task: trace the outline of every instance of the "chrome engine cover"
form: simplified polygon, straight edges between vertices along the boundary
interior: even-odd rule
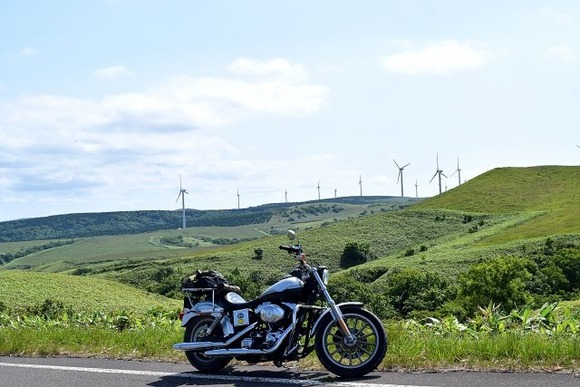
[[[276,323],[284,318],[284,309],[277,305],[269,303],[263,303],[258,306],[255,310],[256,314],[260,316],[261,320],[267,323]]]

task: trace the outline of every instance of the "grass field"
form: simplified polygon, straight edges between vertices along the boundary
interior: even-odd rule
[[[1,302],[12,309],[24,309],[32,305],[42,304],[46,299],[57,300],[77,311],[99,311],[122,310],[138,312],[147,309],[156,307],[177,309],[181,304],[178,300],[170,299],[159,295],[147,293],[134,287],[103,279],[90,277],[82,277],[53,273],[42,273],[26,271],[0,271],[0,293],[2,297]]]

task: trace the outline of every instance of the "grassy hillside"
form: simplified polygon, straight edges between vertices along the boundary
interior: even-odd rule
[[[369,262],[353,269],[380,273],[397,268],[413,267],[426,271],[436,271],[452,278],[475,263],[503,254],[530,254],[541,249],[548,237],[564,245],[580,246],[580,167],[551,167],[503,168],[492,170],[450,191],[401,210],[387,211],[385,206],[369,205],[352,207],[350,216],[323,222],[324,216],[343,216],[348,210],[327,211],[323,213],[311,204],[292,208],[293,213],[281,213],[269,221],[271,229],[301,228],[298,235],[312,261],[326,265],[335,273],[341,270],[341,254],[349,241],[369,245]],[[164,292],[170,287],[177,287],[181,277],[199,269],[214,268],[227,274],[236,271],[248,276],[255,283],[271,282],[286,273],[295,263],[277,247],[288,242],[284,236],[265,237],[254,230],[269,231],[254,225],[237,228],[204,228],[206,234],[213,232],[233,238],[256,233],[260,239],[219,247],[209,243],[193,248],[163,245],[163,237],[181,235],[183,240],[196,239],[196,228],[124,236],[80,239],[75,242],[11,261],[5,268],[15,268],[29,265],[36,270],[57,271],[82,275],[86,278],[103,277],[151,290]],[[260,260],[256,251],[262,251]]]
[[[95,236],[136,234],[161,230],[172,230],[182,227],[182,211],[170,211],[148,210],[146,211],[130,211],[94,213],[68,214],[0,222],[0,242],[29,241],[47,239],[81,238]],[[209,210],[186,209],[187,228],[250,226],[275,230],[280,224],[299,223],[329,219],[350,217],[365,207],[377,205],[387,209],[394,209],[402,205],[408,205],[416,200],[408,198],[377,196],[368,196],[364,197],[348,197],[328,199],[298,203],[279,203],[239,209]]]
[[[312,202],[261,206],[270,214],[267,222],[232,226],[193,226],[183,230],[179,229],[162,230],[133,234],[93,236],[67,239],[8,242],[0,243],[0,269],[30,269],[48,271],[62,271],[96,263],[123,260],[149,260],[176,257],[189,256],[195,252],[211,250],[221,246],[262,238],[266,235],[285,233],[288,228],[301,229],[312,229],[344,219],[355,218],[377,212],[390,211],[415,202],[415,199],[384,197],[351,197]],[[239,221],[237,210],[222,210],[220,216],[215,219],[207,215],[205,219],[234,224]],[[109,214],[100,214],[89,222],[96,225],[104,219],[116,218],[119,223],[119,212]],[[61,228],[64,216],[49,229],[72,234],[68,228]],[[126,229],[122,222],[113,234],[119,234]],[[125,222],[136,220],[130,215],[124,214]],[[71,216],[71,225],[80,220]],[[140,216],[145,216],[140,212],[136,212]]]
[[[22,309],[35,305],[39,305],[47,299],[58,300],[78,311],[100,311],[123,310],[137,312],[154,307],[173,308],[179,308],[179,301],[156,295],[147,293],[130,286],[124,285],[117,282],[98,278],[79,277],[62,274],[15,271],[0,271],[0,293],[3,297],[0,301],[14,309]]]
[[[540,166],[526,168],[498,168],[485,173],[452,190],[414,205],[413,209],[430,209],[441,208],[464,211],[487,213],[518,213],[542,211],[543,215],[498,234],[489,237],[484,243],[491,245],[513,240],[569,233],[580,233],[580,166]]]

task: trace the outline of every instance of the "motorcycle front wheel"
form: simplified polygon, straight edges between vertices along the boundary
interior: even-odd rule
[[[223,341],[223,333],[219,324],[214,329],[210,336],[207,333],[208,329],[214,321],[214,317],[208,316],[196,316],[189,321],[186,327],[184,338],[185,342]],[[215,373],[221,370],[230,362],[231,358],[225,357],[215,357],[215,358],[204,356],[202,351],[186,351],[185,353],[188,360],[192,366],[202,373]]]
[[[316,334],[316,353],[319,360],[326,369],[335,374],[342,377],[360,377],[374,370],[381,362],[386,354],[387,346],[387,336],[379,319],[369,311],[361,308],[347,306],[341,309],[346,324],[350,332],[354,336],[354,340],[348,341],[330,312],[324,317]]]

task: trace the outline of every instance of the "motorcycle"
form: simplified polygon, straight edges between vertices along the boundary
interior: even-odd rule
[[[348,302],[336,304],[327,290],[329,272],[326,266],[310,266],[299,239],[296,245],[283,245],[279,247],[298,261],[296,268],[285,278],[269,287],[256,299],[249,301],[244,300],[237,287],[231,285],[216,272],[198,272],[195,280],[183,286],[184,298],[184,309],[180,315],[181,326],[185,328],[184,341],[173,346],[175,350],[185,351],[185,355],[193,367],[204,373],[215,373],[223,369],[233,358],[251,363],[271,361],[279,367],[286,361],[299,360],[314,351],[322,364],[327,370],[341,377],[359,377],[372,371],[381,363],[387,351],[387,336],[381,321],[360,302]],[[296,237],[296,233],[290,230],[287,236],[293,241]]]

